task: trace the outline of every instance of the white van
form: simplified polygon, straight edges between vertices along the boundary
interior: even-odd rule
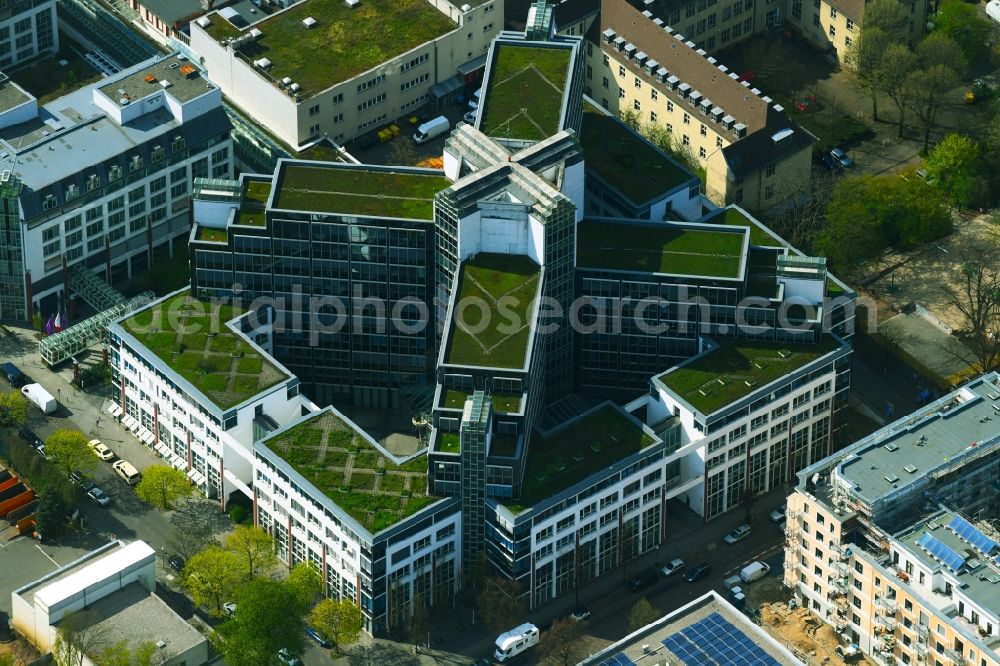
[[[141,475],[137,469],[128,462],[124,460],[118,460],[113,465],[114,470],[128,485],[133,486],[137,484],[141,479]]]
[[[1000,23],[1000,0],[990,0],[987,5],[985,10],[986,14],[996,22]]]
[[[468,103],[469,110],[477,110],[481,99],[482,87],[479,87],[472,95]]]
[[[762,578],[768,574],[770,570],[770,566],[766,563],[755,561],[745,567],[740,572],[740,579],[746,583],[751,583]]]
[[[414,141],[419,144],[423,143],[450,130],[450,121],[444,116],[438,116],[419,126],[417,130],[413,135]]]
[[[538,644],[539,640],[539,630],[534,624],[525,623],[500,635],[496,640],[495,659],[502,663]]]
[[[40,384],[32,383],[21,387],[22,394],[30,401],[38,407],[46,414],[52,414],[57,410],[58,404],[55,398],[43,388]]]

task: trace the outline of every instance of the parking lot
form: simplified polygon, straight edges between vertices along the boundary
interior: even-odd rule
[[[444,114],[449,120],[453,129],[469,108],[464,103],[460,105],[455,104],[438,111],[434,111],[426,107],[399,119],[396,124],[400,129],[399,135],[384,143],[378,143],[365,148],[359,148],[348,145],[347,149],[360,163],[403,166],[414,166],[425,160],[442,157],[444,146],[448,133],[441,135],[421,144],[417,144],[412,137],[419,123],[411,124],[408,118],[428,119]]]

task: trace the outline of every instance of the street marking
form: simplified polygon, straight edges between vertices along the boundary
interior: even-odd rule
[[[50,556],[41,549],[40,545],[36,544],[35,547],[48,559],[58,568],[60,565]]]

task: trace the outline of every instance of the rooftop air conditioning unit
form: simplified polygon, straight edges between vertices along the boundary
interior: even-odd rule
[[[290,77],[285,77],[281,79],[280,84],[281,86],[286,87],[292,84],[292,81]]]
[[[310,16],[302,20],[302,24],[308,29],[314,27],[317,23],[316,19]]]
[[[267,58],[260,58],[254,62],[255,66],[261,69],[266,69],[270,67],[273,63]]]
[[[352,9],[360,5],[360,0],[345,0],[345,3],[348,8]]]
[[[164,79],[159,81],[159,86],[160,84],[161,88],[166,89],[172,86],[173,84],[168,80]]]
[[[253,28],[247,33],[251,39],[255,40],[260,38],[263,34],[261,30],[257,28]]]
[[[289,87],[289,90],[294,93],[298,93],[300,89],[300,85],[296,83],[291,83]]]
[[[468,4],[463,4],[460,8],[462,12],[467,12],[471,11],[472,7]]]

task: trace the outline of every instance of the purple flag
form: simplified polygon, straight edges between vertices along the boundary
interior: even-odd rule
[[[47,336],[53,334],[55,326],[55,314],[51,314],[44,328],[44,332]]]

